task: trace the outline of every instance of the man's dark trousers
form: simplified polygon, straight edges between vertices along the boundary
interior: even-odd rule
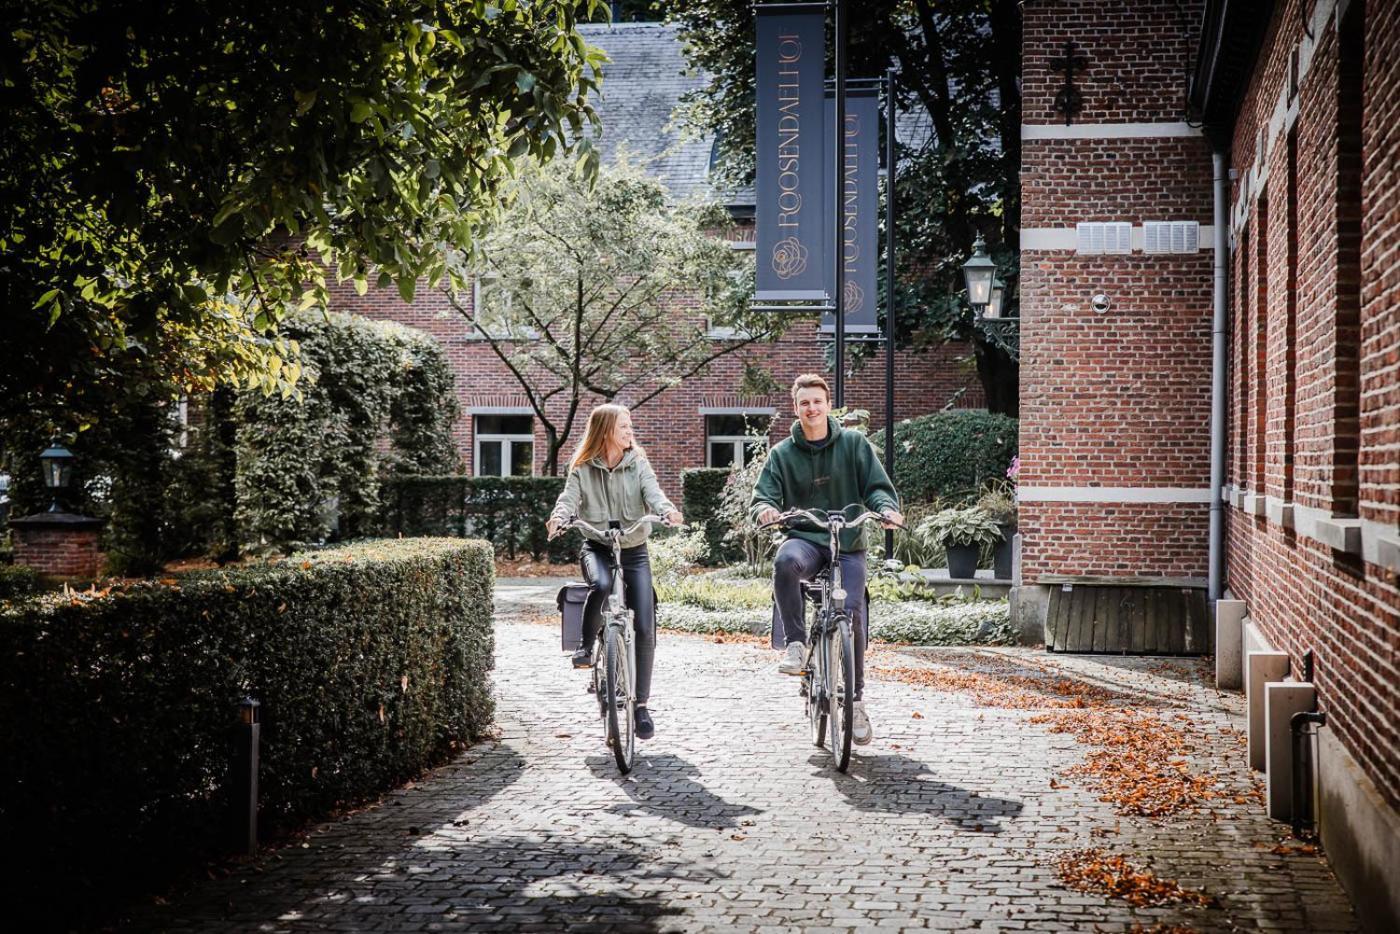
[[[781,632],[782,643],[807,641],[801,582],[812,578],[829,565],[831,558],[830,548],[799,538],[788,538],[779,548],[775,558],[774,585],[778,625],[774,634],[775,647],[781,648],[778,639]],[[840,554],[842,584],[848,595],[846,605],[852,619],[855,662],[855,700],[862,700],[864,681],[864,657],[868,632],[868,608],[865,596],[867,569],[867,557],[864,551]]]

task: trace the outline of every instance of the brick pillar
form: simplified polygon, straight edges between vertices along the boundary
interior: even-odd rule
[[[103,523],[99,519],[67,513],[42,513],[11,520],[16,564],[27,566],[45,575],[89,579],[97,576],[104,559],[98,545],[98,535]]]

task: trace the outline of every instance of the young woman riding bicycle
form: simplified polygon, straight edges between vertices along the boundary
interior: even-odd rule
[[[683,517],[662,490],[644,453],[634,440],[630,412],[621,405],[605,404],[592,409],[582,441],[571,459],[568,479],[547,523],[550,536],[556,534],[562,525],[575,516],[601,529],[611,521],[626,525],[650,512],[665,517],[672,526],[682,524]],[[655,605],[649,557],[646,541],[651,529],[644,525],[622,540],[622,572],[627,607],[635,613],[637,675],[636,738],[650,739],[655,727],[647,707],[654,658],[655,636]],[[571,658],[575,668],[590,667],[593,643],[598,634],[602,611],[612,586],[610,545],[602,538],[584,530],[585,541],[580,560],[582,572],[591,590],[584,609],[582,642]]]

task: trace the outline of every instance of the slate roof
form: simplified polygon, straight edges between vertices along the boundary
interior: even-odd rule
[[[711,186],[709,172],[713,135],[698,138],[684,130],[675,112],[683,93],[704,84],[704,73],[688,69],[677,27],[663,23],[582,24],[578,29],[587,42],[604,50],[612,61],[605,66],[601,93],[595,104],[604,125],[599,147],[606,163],[624,145],[633,158],[644,161],[652,175],[664,183],[677,201],[696,196],[731,201]],[[747,194],[747,203],[752,204],[752,193]]]
[[[738,191],[718,191],[711,183],[709,170],[714,134],[698,137],[684,127],[675,112],[684,93],[705,84],[705,72],[688,68],[676,26],[658,22],[579,25],[579,31],[590,44],[605,50],[612,62],[604,67],[602,90],[595,103],[603,123],[603,133],[598,142],[605,162],[623,145],[635,159],[643,160],[653,175],[663,182],[676,200],[697,197],[711,199],[735,207],[754,207],[755,197],[751,186]],[[897,135],[908,151],[917,151],[930,143],[933,133],[929,115],[920,107],[899,114]]]

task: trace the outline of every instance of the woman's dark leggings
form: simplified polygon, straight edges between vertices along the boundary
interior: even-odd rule
[[[626,604],[635,614],[635,643],[637,670],[637,702],[642,703],[649,699],[655,645],[655,603],[652,578],[647,547],[643,544],[635,547],[622,549],[621,562]],[[582,646],[591,647],[601,624],[602,610],[612,590],[611,547],[587,540],[581,555],[582,574],[591,589],[584,608]]]

